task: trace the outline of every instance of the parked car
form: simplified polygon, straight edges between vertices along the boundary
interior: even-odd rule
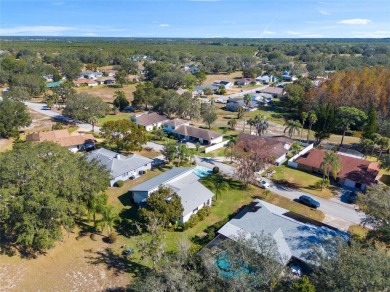
[[[313,208],[318,208],[320,207],[320,203],[317,201],[308,196],[304,195],[300,196],[299,199],[298,199],[300,203]]]
[[[128,248],[124,250],[123,249],[123,254],[126,255],[130,255],[134,253],[134,250],[132,248]]]
[[[264,180],[262,180],[261,183],[261,187],[265,189],[270,187],[270,184]]]
[[[357,199],[358,196],[356,192],[352,191],[347,191],[345,194],[346,201],[351,204],[354,203],[356,203]]]

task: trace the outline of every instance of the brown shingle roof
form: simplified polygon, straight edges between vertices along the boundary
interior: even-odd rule
[[[56,130],[44,132],[34,133],[27,135],[26,140],[28,142],[41,142],[48,141],[56,143],[64,147],[68,147],[71,146],[84,144],[86,140],[93,140],[95,139],[92,134],[88,134],[71,136],[67,130]]]
[[[188,136],[196,138],[200,138],[209,141],[212,139],[223,136],[222,134],[211,131],[205,129],[197,128],[193,126],[187,125],[179,125],[173,132],[184,136]]]
[[[284,90],[282,89],[284,88],[272,87],[266,87],[265,89],[261,90],[262,92],[271,94],[275,94],[282,95]]]
[[[165,123],[165,124],[170,126],[175,127],[185,124],[189,124],[189,121],[181,119],[172,119],[174,120],[170,120],[166,122]]]
[[[145,114],[135,117],[135,118],[138,123],[144,126],[152,125],[156,123],[160,123],[168,120],[168,118],[166,116],[158,114],[159,113],[154,112],[152,113]]]
[[[274,137],[264,137],[252,135],[244,133],[240,133],[237,138],[237,141],[241,141],[245,142],[250,141],[254,141],[259,142],[256,144],[257,146],[262,145],[256,150],[264,152],[264,154],[267,154],[275,159],[277,159],[288,152],[288,150],[283,146],[287,143],[291,143],[292,141],[293,140],[287,138],[278,136]],[[250,145],[252,144],[247,144]]]
[[[370,162],[366,160],[360,159],[339,154],[335,154],[339,157],[341,165],[341,170],[338,174],[338,178],[351,180],[355,182],[366,184],[368,185],[374,182],[379,172],[379,168],[377,163]],[[307,153],[295,160],[296,163],[310,167],[314,168],[319,169],[325,155],[325,150],[313,149]]]

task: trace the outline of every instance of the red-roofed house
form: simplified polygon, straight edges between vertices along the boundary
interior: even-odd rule
[[[341,169],[337,176],[336,181],[341,185],[352,188],[358,189],[364,191],[366,187],[378,181],[379,179],[379,168],[378,163],[371,162],[366,160],[352,157],[336,153],[341,163]],[[325,155],[325,150],[313,149],[298,158],[294,162],[298,165],[298,169],[310,172],[315,172],[322,173],[320,166]]]

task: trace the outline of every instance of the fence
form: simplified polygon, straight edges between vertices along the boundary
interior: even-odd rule
[[[311,150],[314,146],[314,144],[310,144],[310,145],[301,150],[300,152],[288,160],[288,166],[292,167],[293,168],[298,168],[298,164],[294,162],[298,157],[305,154]]]
[[[230,140],[226,140],[224,141],[223,141],[219,143],[213,145],[205,148],[205,153],[208,153],[215,150],[223,147],[227,145],[228,145],[229,141]]]

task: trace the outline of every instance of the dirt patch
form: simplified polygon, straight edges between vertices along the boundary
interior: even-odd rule
[[[0,256],[0,291],[102,291],[119,287],[126,287],[129,283],[130,278],[127,270],[117,267],[115,263],[125,261],[119,253],[121,243],[111,245],[103,242],[99,235],[97,241],[92,241],[89,236],[80,237],[77,241],[78,233],[73,233],[68,236],[65,235],[63,242],[59,242],[56,247],[45,255],[40,256],[35,259],[22,259],[17,256],[12,257]]]
[[[117,91],[121,91],[125,92],[126,98],[130,101],[134,100],[133,99],[133,93],[135,90],[135,84],[129,84],[131,85],[126,85],[125,84],[123,88],[117,87],[109,87],[106,85],[101,85],[93,87],[77,87],[75,88],[78,93],[82,93],[80,92],[86,93],[97,96],[98,97],[102,99],[103,101],[112,103],[114,99],[115,93]]]
[[[51,117],[42,114],[37,112],[30,109],[28,109],[32,122],[30,126],[22,129],[22,131],[24,131],[27,133],[35,132],[40,131],[51,130],[53,125],[55,124]]]
[[[13,139],[0,139],[0,152],[3,152],[12,148],[12,145]]]

